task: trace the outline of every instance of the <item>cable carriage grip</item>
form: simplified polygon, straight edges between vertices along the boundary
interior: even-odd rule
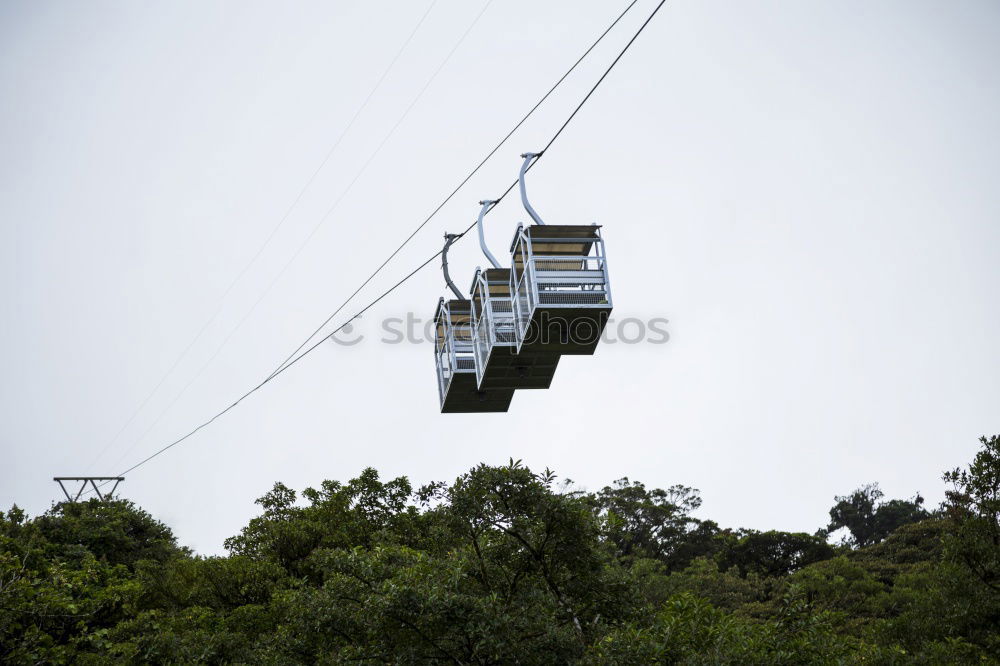
[[[543,154],[528,152],[520,155],[524,160],[520,170],[518,179],[521,199],[525,209],[536,224],[544,226],[545,224],[531,205],[527,198],[525,182],[525,175],[532,162]]]
[[[461,236],[456,234],[450,234],[445,232],[444,236],[445,240],[445,244],[442,253],[442,268],[446,284],[455,295],[457,299],[462,300],[464,297],[452,281],[448,269],[447,254],[449,247]]]
[[[477,221],[477,226],[478,236],[481,248],[484,254],[491,264],[493,268],[501,268],[500,264],[490,251],[486,245],[484,236],[483,223],[485,215],[497,202],[493,200],[482,200],[478,203],[482,206]]]

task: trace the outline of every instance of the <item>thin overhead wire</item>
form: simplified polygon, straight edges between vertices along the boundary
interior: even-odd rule
[[[248,397],[258,391],[311,353],[327,340],[343,329],[406,282],[442,254],[438,251],[389,288],[350,317],[334,330],[324,336],[303,351],[274,373],[246,392],[224,409],[181,437],[173,441],[117,475],[126,475],[191,437],[233,409]],[[534,166],[561,135],[583,107],[663,6],[667,0],[661,0],[655,8],[573,111],[548,142],[529,168]],[[519,184],[516,179],[498,198],[495,203],[487,212],[491,211]],[[474,222],[462,232],[457,242],[475,226]]]
[[[236,407],[244,400],[274,379],[276,375],[273,374],[245,393],[224,409],[183,436],[160,449],[146,458],[130,467],[118,476],[122,476],[133,471],[171,448],[181,443],[209,425]],[[429,264],[441,254],[440,251],[433,255],[403,278],[372,301],[336,330],[315,344],[302,354],[286,365],[278,374],[286,370],[310,353],[327,339],[344,328],[352,321],[358,318]]]
[[[159,381],[117,432],[100,451],[87,467],[88,471],[106,454],[138,416],[212,324],[216,321],[223,309],[223,305],[231,292],[265,251],[310,187],[327,164],[395,66],[439,0],[431,0],[429,5],[362,102],[329,150],[303,186],[278,222],[273,228],[255,253],[224,291],[212,316],[208,319],[174,361]],[[141,441],[195,380],[202,374],[200,370],[145,432],[136,441]]]
[[[143,433],[127,447],[119,457],[115,466],[128,456],[132,451],[163,418],[188,390],[202,375],[227,346],[231,339],[238,333],[298,257],[363,175],[416,105],[466,39],[494,0],[488,0],[455,44],[381,141],[338,197],[314,226],[295,251],[236,325],[222,341],[211,356]]]

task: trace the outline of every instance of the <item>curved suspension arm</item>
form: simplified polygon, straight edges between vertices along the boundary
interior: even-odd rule
[[[529,215],[536,224],[545,226],[545,224],[531,205],[528,200],[526,192],[525,181],[525,173],[533,160],[541,155],[541,153],[525,153],[520,156],[525,159],[519,173],[519,180],[520,192],[522,203]]]
[[[448,287],[455,295],[458,300],[466,300],[451,279],[448,268],[447,253],[449,248],[460,236],[456,234],[451,234],[445,233],[444,237],[446,242],[442,251],[442,266],[445,280]]]
[[[500,264],[487,247],[484,239],[483,220],[486,213],[496,202],[492,200],[484,200],[479,202],[482,207],[478,217],[477,226],[480,245],[484,254],[494,268],[501,268]]]

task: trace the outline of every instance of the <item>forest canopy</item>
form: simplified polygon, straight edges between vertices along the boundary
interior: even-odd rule
[[[127,500],[63,502],[34,518],[15,506],[0,515],[0,663],[368,663],[795,664],[1000,663],[1000,444],[1000,437],[984,438],[971,464],[945,472],[946,500],[937,508],[926,507],[923,497],[889,499],[871,482],[837,498],[813,534],[731,528],[696,516],[702,500],[698,490],[681,485],[661,488],[622,478],[595,492],[580,491],[548,470],[536,472],[513,460],[505,466],[478,465],[453,481],[414,488],[405,477],[383,481],[373,468],[346,482],[329,480],[299,493],[279,483],[257,501],[261,512],[226,542],[227,557],[202,557],[179,545],[169,528]]]

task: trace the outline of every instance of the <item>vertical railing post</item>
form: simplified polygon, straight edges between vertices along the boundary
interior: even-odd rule
[[[483,294],[484,312],[487,319],[487,324],[489,347],[491,348],[496,345],[496,319],[494,315],[492,298],[488,276],[484,275],[481,286],[485,286],[485,293]]]
[[[599,240],[599,254],[603,272],[603,285],[606,299],[609,307],[613,307],[610,285],[610,276],[607,264],[606,250],[602,234],[599,229],[597,232]]]
[[[456,350],[457,342],[452,321],[450,307],[446,312],[446,337],[448,348],[449,363],[452,377],[457,367],[457,357]]]
[[[533,311],[538,302],[537,293],[537,285],[535,281],[534,268],[534,257],[532,245],[530,237],[526,231],[522,231],[527,251],[527,257],[525,262],[527,282],[528,287],[527,292],[529,300],[529,313]]]

